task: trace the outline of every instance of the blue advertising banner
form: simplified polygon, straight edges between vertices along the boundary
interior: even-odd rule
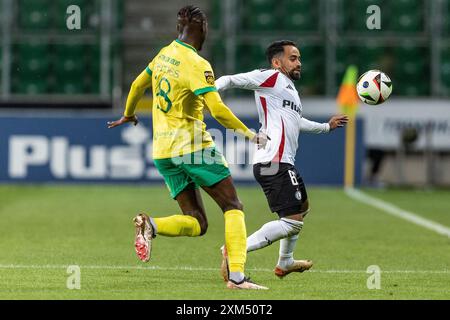
[[[17,183],[63,182],[112,183],[150,183],[163,181],[153,163],[151,155],[152,147],[151,118],[141,118],[138,127],[130,124],[108,130],[106,123],[113,117],[99,116],[68,116],[46,117],[41,114],[37,116],[0,116],[0,182]],[[297,155],[296,164],[306,184],[343,185],[344,153],[344,130],[336,130],[332,133],[319,135],[304,133],[300,134],[299,149]],[[252,147],[248,140],[229,138],[225,130],[213,119],[205,119],[208,130],[214,137],[218,148],[225,156],[229,163],[235,182],[254,183],[251,161]],[[364,155],[363,136],[363,123],[359,120],[357,126],[356,175],[356,184],[361,183],[362,163]],[[249,128],[259,129],[258,119],[247,119],[243,119]],[[320,122],[328,121],[325,119],[311,119]]]

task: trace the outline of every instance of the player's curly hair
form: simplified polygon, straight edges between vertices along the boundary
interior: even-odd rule
[[[284,52],[284,46],[293,46],[297,47],[296,43],[292,41],[288,40],[279,40],[281,41],[276,41],[270,44],[268,48],[266,50],[266,56],[270,66],[272,62],[273,57],[279,54]]]
[[[192,5],[188,5],[180,9],[177,15],[177,28],[180,32],[184,27],[190,23],[194,22],[195,23],[202,23],[206,20],[206,16],[204,12],[198,7]]]

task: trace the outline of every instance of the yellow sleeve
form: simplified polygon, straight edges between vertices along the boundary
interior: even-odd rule
[[[223,102],[220,96],[217,92],[211,91],[213,92],[208,92],[203,95],[206,105],[210,111],[212,116],[222,125],[226,128],[235,130],[242,134],[250,139],[254,139],[255,133],[249,130],[233,113]]]
[[[193,64],[189,77],[189,87],[192,92],[197,96],[205,93],[210,92],[216,91],[214,74],[211,65],[205,59],[194,65]]]
[[[152,72],[149,65],[133,82],[130,89],[127,100],[124,115],[125,117],[129,117],[134,116],[137,103],[141,99],[144,94],[146,90],[152,86]]]

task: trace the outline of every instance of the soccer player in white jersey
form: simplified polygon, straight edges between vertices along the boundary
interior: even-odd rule
[[[338,115],[331,118],[328,123],[319,123],[308,120],[302,116],[302,105],[293,81],[299,80],[301,72],[300,52],[295,43],[291,41],[284,40],[272,43],[265,52],[272,69],[254,71],[221,77],[216,82],[216,86],[219,91],[234,88],[248,89],[254,91],[261,129],[271,139],[264,148],[256,150],[253,161],[254,165],[253,170],[255,178],[261,186],[267,198],[271,211],[278,213],[279,219],[267,223],[247,238],[247,252],[261,249],[280,239],[279,259],[274,271],[275,275],[281,278],[292,272],[302,272],[311,268],[312,260],[294,260],[293,252],[304,222],[304,218],[309,210],[309,205],[305,185],[298,171],[294,166],[300,132],[327,133],[346,124],[348,120],[347,116]],[[228,281],[228,261],[226,248],[222,246],[223,260],[221,270],[224,280]]]

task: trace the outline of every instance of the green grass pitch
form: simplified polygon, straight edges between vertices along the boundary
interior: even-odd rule
[[[131,217],[142,210],[156,216],[179,214],[176,202],[170,199],[165,187],[131,186],[5,186],[0,186],[0,299],[255,299],[450,299],[450,239],[351,199],[341,189],[308,188],[312,210],[306,219],[294,257],[312,259],[315,264],[312,270],[301,274],[291,274],[281,281],[272,273],[278,254],[278,243],[247,255],[246,273],[257,282],[270,287],[269,291],[228,291],[219,274],[220,258],[219,250],[224,238],[222,213],[209,197],[203,195],[209,220],[209,229],[205,236],[198,238],[170,238],[159,236],[154,241],[152,260],[146,265],[137,260],[133,247],[134,230]],[[421,192],[410,190],[366,191],[371,195],[449,227],[450,223],[450,191]],[[262,191],[255,187],[239,187],[238,192],[245,209],[248,235],[276,216],[270,213]],[[79,265],[81,272],[81,289],[68,290],[67,285],[67,265]],[[369,265],[377,265],[381,270],[380,289],[368,289],[367,281],[370,276],[366,271]]]

